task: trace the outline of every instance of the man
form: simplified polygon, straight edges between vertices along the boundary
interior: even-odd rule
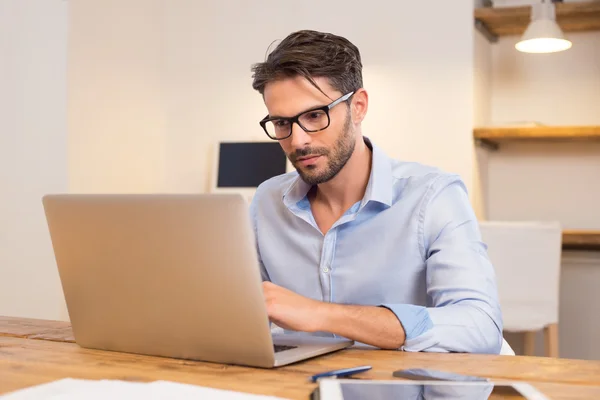
[[[253,88],[262,94],[269,114],[260,123],[269,137],[278,141],[297,171],[270,179],[258,187],[251,205],[251,214],[256,236],[267,309],[271,321],[284,329],[320,335],[335,335],[380,348],[413,351],[500,353],[502,341],[502,322],[493,268],[489,260],[463,183],[459,177],[423,165],[392,160],[363,134],[360,127],[368,108],[368,93],[362,86],[362,66],[359,50],[346,39],[332,34],[312,31],[300,31],[291,34],[280,43],[264,62],[253,66]]]

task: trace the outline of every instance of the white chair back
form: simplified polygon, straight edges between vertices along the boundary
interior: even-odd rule
[[[496,271],[500,303],[502,310],[505,331],[533,331],[541,329],[546,325],[558,322],[560,269],[562,245],[562,232],[559,222],[516,222],[480,221],[480,227],[483,241],[487,244],[489,257]]]
[[[504,338],[503,341],[500,352],[499,354],[502,355],[514,356],[516,355],[513,349],[512,348]]]

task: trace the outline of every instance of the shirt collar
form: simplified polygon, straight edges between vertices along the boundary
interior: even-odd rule
[[[372,158],[371,171],[365,194],[361,202],[361,208],[370,201],[378,202],[389,207],[392,205],[392,187],[393,183],[392,168],[390,160],[386,154],[378,147],[371,142],[369,138],[363,137],[364,141],[372,151]],[[285,192],[282,199],[286,207],[298,206],[302,208],[306,208],[307,198],[307,194],[311,187],[298,175]]]
[[[393,180],[391,160],[389,158],[380,148],[372,143],[369,138],[364,137],[365,142],[372,150],[372,159],[371,172],[363,200],[361,206],[365,205],[370,201],[378,202],[389,207],[392,205],[393,189]]]

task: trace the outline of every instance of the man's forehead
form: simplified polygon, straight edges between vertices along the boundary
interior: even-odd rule
[[[327,104],[332,101],[335,90],[332,89],[327,79],[321,78],[313,78],[317,84],[327,95],[324,94],[315,87],[305,77],[295,77],[282,79],[268,83],[265,87],[264,96],[264,101],[269,111],[269,115],[286,116],[291,116],[308,109]]]

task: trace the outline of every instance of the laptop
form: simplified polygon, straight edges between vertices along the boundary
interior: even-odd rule
[[[272,334],[264,300],[253,231],[249,218],[247,203],[240,194],[191,194],[187,195],[149,194],[92,195],[88,194],[55,194],[44,196],[42,200],[62,286],[76,343],[87,348],[268,368],[277,367],[346,348],[354,343],[350,340],[301,334]]]

